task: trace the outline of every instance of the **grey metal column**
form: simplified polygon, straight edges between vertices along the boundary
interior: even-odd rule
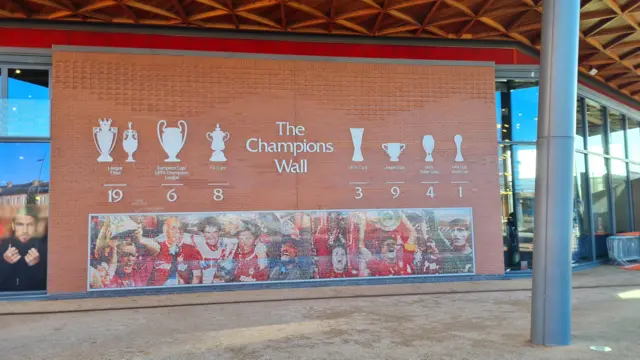
[[[576,117],[578,41],[580,0],[544,0],[542,27],[540,88],[535,205],[535,215],[531,328],[531,340],[533,344],[553,346],[571,344],[571,244],[573,213],[573,188],[574,144]]]

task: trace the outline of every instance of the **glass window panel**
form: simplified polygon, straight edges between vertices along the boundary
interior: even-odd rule
[[[603,108],[597,103],[587,99],[586,102],[587,114],[588,150],[597,153],[604,153],[605,137],[605,125]]]
[[[29,267],[23,263],[5,264],[5,266],[16,267],[0,275],[0,292],[33,291],[46,290],[47,239],[49,184],[49,143],[0,143],[0,253],[4,253],[10,245],[16,248],[21,253],[22,257],[26,256],[26,251],[31,248],[37,248],[40,255],[39,262]]]
[[[581,98],[578,98],[577,101],[576,112],[577,110],[576,119],[576,136],[574,144],[574,148],[584,150],[584,129],[582,119],[582,105]]]
[[[590,213],[587,195],[587,185],[588,177],[586,171],[586,160],[585,155],[576,152],[574,163],[574,202],[573,225],[573,235],[574,233],[572,248],[573,254],[572,258],[574,262],[593,261],[593,255],[590,226]]]
[[[592,207],[594,219],[594,232],[596,240],[596,258],[607,257],[606,237],[612,234],[612,228],[610,219],[611,213],[610,209],[608,185],[608,169],[604,158],[596,155],[589,155],[588,159],[589,163],[589,173],[592,197]]]
[[[536,164],[536,148],[532,145],[519,145],[513,147],[512,157],[513,155],[514,199],[514,205],[515,209],[514,213],[520,252],[520,262],[526,261],[530,269],[532,263],[534,223],[534,200],[535,186]]]
[[[640,123],[636,119],[632,119],[628,118],[628,130],[627,134],[628,140],[627,144],[628,148],[628,153],[629,159],[633,161],[640,162]]]
[[[11,137],[42,137],[46,138],[50,136],[50,103],[49,70],[43,69],[21,69],[13,68],[8,70],[8,87],[7,98],[0,108],[0,136]]]
[[[496,91],[495,95],[496,107],[496,112],[497,136],[497,140],[500,141],[502,140],[502,108],[501,93],[500,91]]]
[[[611,160],[611,174],[613,202],[615,207],[615,214],[616,232],[618,233],[631,232],[631,224],[629,210],[629,202],[627,178],[627,165],[625,162],[618,160]]]
[[[511,89],[511,128],[513,141],[537,141],[538,108],[539,91],[538,82],[523,82],[513,82]]]
[[[609,142],[609,154],[613,156],[621,158],[625,158],[625,152],[624,129],[624,120],[622,115],[620,112],[610,109],[608,118],[609,120],[610,131]]]
[[[632,200],[634,216],[634,221],[635,231],[640,231],[640,165],[630,164],[630,182],[632,193]]]
[[[505,269],[520,269],[519,241],[517,235],[513,205],[513,193],[512,188],[513,180],[511,150],[511,146],[505,145],[500,145],[499,150],[499,169],[500,189],[502,209],[503,243]]]

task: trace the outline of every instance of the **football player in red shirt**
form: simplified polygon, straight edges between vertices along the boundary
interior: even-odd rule
[[[267,254],[267,250],[265,245],[261,243],[257,243],[257,239],[260,235],[259,228],[252,224],[247,224],[245,228],[240,231],[238,235],[238,250],[233,258],[236,262],[235,275],[235,281],[246,282],[265,281],[269,279],[269,274]]]
[[[164,223],[161,238],[165,237],[164,241],[160,242],[160,248],[154,259],[154,271],[150,282],[151,286],[165,286],[202,283],[202,273],[201,262],[202,258],[197,248],[193,245],[184,242],[184,235],[179,218],[175,217],[170,217]]]

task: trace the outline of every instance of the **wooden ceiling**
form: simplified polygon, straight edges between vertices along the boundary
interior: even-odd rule
[[[490,40],[505,40],[518,42],[538,51],[540,47],[542,0],[0,0],[0,18],[49,20],[53,21],[134,24],[238,30],[369,36]],[[640,0],[581,0],[581,8],[579,70],[596,78],[640,101]]]

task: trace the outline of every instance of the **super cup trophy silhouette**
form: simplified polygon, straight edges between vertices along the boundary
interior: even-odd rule
[[[424,150],[425,150],[426,154],[425,162],[432,162],[434,161],[432,155],[432,153],[434,149],[435,143],[434,139],[432,135],[425,135],[422,142]]]
[[[462,136],[463,135],[458,134],[454,136],[454,141],[456,145],[457,151],[455,159],[455,162],[463,162],[464,160],[462,154],[461,144],[463,139]]]
[[[206,138],[213,143],[211,143],[211,148],[213,151],[212,155],[208,161],[215,162],[223,162],[227,160],[223,151],[225,148],[225,142],[229,139],[230,135],[228,132],[223,132],[220,128],[218,123],[215,130],[211,132],[206,133]]]
[[[111,127],[112,119],[99,119],[100,127],[93,127],[93,137],[96,147],[100,154],[97,160],[99,162],[112,162],[114,159],[109,155],[114,149],[117,137],[117,127]]]
[[[166,127],[167,122],[164,120],[159,120],[157,127],[158,139],[168,156],[169,157],[163,161],[168,162],[180,162],[181,160],[176,157],[181,150],[185,143],[187,134],[187,122],[181,119],[178,123],[178,127]]]
[[[364,161],[361,148],[363,137],[364,128],[350,128],[351,135],[354,148],[352,159],[353,162],[360,162]]]
[[[123,146],[124,150],[128,153],[128,157],[126,162],[136,162],[132,155],[137,151],[138,147],[138,135],[137,131],[132,129],[132,122],[128,123],[129,128],[123,132]]]

